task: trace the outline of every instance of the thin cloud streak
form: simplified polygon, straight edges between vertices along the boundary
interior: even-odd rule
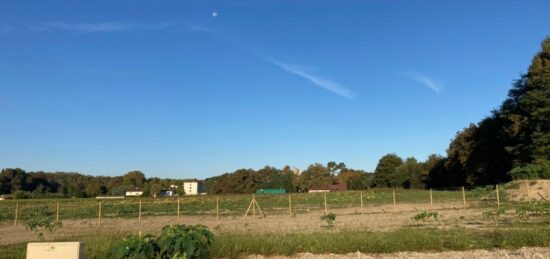
[[[317,86],[346,98],[351,99],[355,98],[355,95],[348,89],[337,82],[315,75],[308,71],[312,69],[310,68],[299,65],[294,65],[288,64],[278,61],[270,60],[271,63],[288,72],[299,76],[308,80]]]
[[[0,24],[0,33],[5,33],[13,31],[15,29],[12,26],[4,24]]]
[[[162,22],[160,23],[139,23],[117,22],[86,23],[77,23],[55,22],[47,22],[34,25],[30,25],[26,28],[32,31],[51,31],[58,30],[69,31],[77,33],[103,33],[127,31],[152,31],[167,30],[171,29],[187,31],[207,31],[203,26],[181,23]]]
[[[437,94],[439,94],[443,86],[439,83],[433,79],[421,74],[412,72],[409,72],[405,73],[401,73],[408,78],[418,82],[429,88]]]

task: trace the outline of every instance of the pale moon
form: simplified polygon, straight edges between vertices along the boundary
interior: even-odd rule
[[[212,15],[212,17],[217,17],[218,16],[218,12],[213,12]]]

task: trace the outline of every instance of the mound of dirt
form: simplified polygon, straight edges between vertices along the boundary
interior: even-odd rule
[[[508,194],[509,199],[513,201],[550,201],[550,180],[515,180],[505,185],[506,190]]]

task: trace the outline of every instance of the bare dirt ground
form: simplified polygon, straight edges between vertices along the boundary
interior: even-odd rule
[[[242,215],[228,216],[220,216],[218,221],[215,216],[193,216],[181,215],[179,224],[199,224],[206,225],[216,234],[225,232],[252,233],[287,233],[320,231],[322,223],[319,217],[324,213],[322,209],[303,214],[298,214],[292,218],[287,214],[268,215],[264,218],[257,213],[256,217],[249,216],[244,219]],[[414,204],[400,204],[396,206],[394,211],[393,205],[366,206],[361,214],[360,208],[350,208],[329,210],[337,215],[334,230],[349,229],[363,229],[371,231],[391,231],[403,226],[420,224],[411,220],[412,216],[424,210],[430,210],[430,203],[418,203]],[[103,218],[100,225],[97,218],[91,219],[84,219],[62,220],[63,227],[52,234],[44,233],[45,240],[97,234],[104,231],[111,232],[134,233],[158,233],[163,226],[178,223],[176,216],[157,216],[143,218],[139,222],[137,218],[130,219],[120,218],[115,219]],[[469,228],[483,228],[493,224],[490,220],[482,217],[483,209],[475,208],[468,208],[464,209],[462,203],[447,203],[435,205],[433,209],[438,211],[440,217],[436,220],[421,224],[441,228],[451,228],[457,226]],[[39,240],[37,234],[27,230],[21,223],[15,227],[12,222],[1,222],[0,227],[0,245],[19,243]]]
[[[516,180],[506,185],[510,200],[515,201],[550,201],[550,180]]]
[[[532,248],[523,248],[515,250],[505,250],[501,249],[489,250],[450,251],[440,252],[403,252],[383,254],[365,254],[360,252],[341,255],[337,254],[317,254],[303,253],[288,257],[286,256],[274,256],[270,257],[258,256],[249,256],[250,259],[328,259],[345,258],[354,259],[387,258],[430,258],[437,259],[441,258],[452,259],[481,258],[530,258],[535,259],[550,258],[550,248]]]

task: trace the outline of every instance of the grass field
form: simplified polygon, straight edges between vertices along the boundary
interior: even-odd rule
[[[347,253],[359,251],[369,253],[374,252],[459,250],[497,247],[510,248],[525,246],[549,246],[550,231],[547,227],[550,222],[547,215],[539,215],[527,220],[515,212],[518,203],[507,200],[504,188],[499,191],[500,207],[508,210],[495,217],[490,215],[497,209],[495,189],[490,187],[467,190],[463,193],[461,189],[433,190],[430,197],[430,190],[396,190],[394,206],[394,190],[383,189],[361,192],[352,191],[326,194],[327,211],[337,215],[334,227],[324,227],[319,217],[324,214],[325,193],[280,195],[255,195],[258,203],[266,215],[265,219],[256,210],[256,216],[243,217],[253,195],[206,196],[184,197],[179,198],[180,217],[177,217],[178,199],[132,199],[99,201],[94,199],[82,199],[6,201],[0,204],[3,219],[0,223],[0,253],[7,258],[24,258],[25,243],[30,241],[51,240],[83,240],[86,248],[86,258],[105,258],[112,249],[114,243],[127,234],[156,233],[163,226],[171,224],[202,224],[210,228],[217,237],[212,250],[213,257],[238,257],[252,254],[275,255],[287,255],[304,252],[317,253]],[[39,237],[24,226],[31,218],[48,218],[55,221],[58,203],[60,208],[59,215],[62,228]],[[437,211],[439,218],[417,221],[411,219],[424,211]],[[18,226],[14,225],[15,207],[18,207]],[[98,218],[100,202],[102,214],[101,222]],[[293,204],[289,211],[289,196]],[[215,215],[219,204],[219,218]],[[141,217],[139,215],[141,202]]]
[[[346,230],[338,231],[324,230],[312,233],[260,234],[228,233],[217,236],[212,248],[212,257],[222,257],[237,258],[249,255],[292,255],[297,253],[306,252],[318,254],[327,253],[334,253],[341,254],[358,252],[369,253],[385,253],[403,251],[433,251],[508,248],[518,248],[528,246],[545,247],[550,246],[550,228],[542,228],[535,225],[523,226],[511,226],[489,230],[475,230],[459,228],[445,229],[405,227],[389,232],[376,232],[365,230]],[[90,235],[78,238],[85,243],[85,258],[109,258],[114,246],[124,235],[123,233],[109,232],[99,232],[94,235]],[[25,244],[18,244],[9,246],[0,246],[0,252],[3,258],[25,258]]]

